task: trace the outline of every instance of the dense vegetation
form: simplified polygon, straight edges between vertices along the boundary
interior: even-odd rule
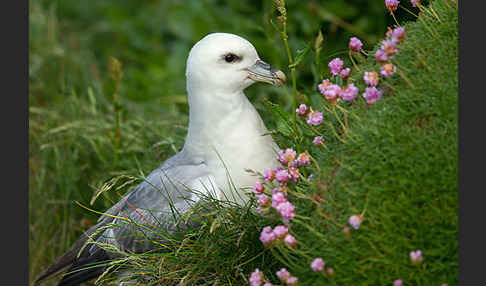
[[[395,279],[403,279],[406,284],[428,285],[457,284],[457,17],[457,1],[437,0],[432,3],[432,10],[421,11],[419,19],[406,24],[406,39],[394,61],[402,75],[387,79],[385,97],[370,107],[362,98],[344,106],[349,115],[345,132],[333,132],[343,114],[324,113],[325,122],[320,130],[326,139],[325,148],[318,148],[306,139],[309,135],[302,128],[300,148],[308,151],[319,163],[311,183],[296,186],[295,201],[298,217],[291,230],[299,242],[296,249],[281,246],[265,249],[259,239],[262,226],[279,224],[276,218],[259,216],[242,208],[210,203],[220,211],[202,218],[207,223],[187,236],[192,239],[182,241],[177,254],[132,256],[126,263],[145,273],[149,282],[166,281],[228,285],[247,284],[249,274],[258,266],[274,284],[278,281],[274,273],[284,266],[305,285],[391,285]],[[70,245],[79,234],[96,220],[97,215],[79,207],[74,200],[102,212],[166,158],[179,150],[186,134],[187,108],[185,101],[185,59],[192,44],[208,32],[219,30],[243,35],[256,46],[262,58],[285,71],[287,59],[280,37],[269,22],[276,17],[271,2],[170,1],[94,1],[88,5],[83,1],[30,1],[29,125],[30,147],[30,271],[31,279]],[[298,101],[321,110],[327,106],[317,91],[317,84],[329,74],[328,61],[339,55],[349,67],[347,43],[350,36],[360,36],[366,50],[372,54],[393,19],[387,15],[382,2],[355,1],[349,4],[338,1],[317,2],[287,1],[290,47],[295,51],[313,43],[320,27],[325,39],[318,59],[312,50],[297,69]],[[255,85],[246,91],[269,127],[276,129],[275,137],[282,148],[295,147],[296,139],[286,133],[281,121],[289,120],[283,113],[292,112],[292,89]],[[117,57],[123,65],[123,78],[114,98],[115,86],[108,70],[109,56]],[[365,86],[360,81],[364,71],[379,68],[371,55],[351,77],[362,92]],[[335,272],[333,277],[313,272],[309,266],[314,257],[322,257]],[[350,215],[363,213],[364,222],[348,236],[342,232]],[[417,266],[410,263],[409,252],[417,249],[424,251],[424,262]],[[111,189],[89,206],[93,193],[102,186]],[[401,21],[415,18],[400,8],[395,15]],[[265,104],[265,98],[279,106]]]

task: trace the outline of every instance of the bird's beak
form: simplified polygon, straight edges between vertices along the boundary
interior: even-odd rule
[[[286,76],[282,71],[274,69],[267,63],[258,59],[255,64],[248,68],[247,69],[249,78],[254,79],[252,80],[259,81],[269,83],[273,85],[280,86],[284,85],[286,81]]]

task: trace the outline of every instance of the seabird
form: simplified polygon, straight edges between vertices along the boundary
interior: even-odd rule
[[[93,226],[35,280],[33,285],[38,285],[47,278],[68,269],[58,286],[77,285],[103,274],[105,267],[85,267],[91,264],[108,260],[114,256],[97,244],[86,244],[87,240],[114,245],[123,251],[145,252],[156,247],[150,240],[143,240],[130,234],[135,230],[129,227],[113,226],[122,224],[128,218],[142,225],[163,227],[172,232],[174,208],[178,214],[184,214],[205,195],[243,205],[249,198],[245,189],[254,185],[256,178],[244,170],[249,169],[259,172],[274,165],[278,147],[270,135],[257,111],[244,94],[243,90],[258,81],[280,86],[286,82],[285,74],[260,59],[256,50],[250,42],[237,35],[225,33],[213,33],[206,36],[194,45],[189,54],[186,65],[186,84],[189,107],[189,128],[183,149],[163,163],[98,219],[97,224]],[[144,232],[146,228],[138,228],[134,231]]]

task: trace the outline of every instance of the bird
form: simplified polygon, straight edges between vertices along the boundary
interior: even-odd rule
[[[198,41],[190,50],[186,63],[186,86],[189,108],[189,126],[182,150],[163,162],[100,217],[95,225],[88,229],[71,247],[68,251],[59,257],[35,279],[33,285],[39,285],[50,277],[66,271],[58,285],[63,286],[79,285],[100,275],[105,271],[105,267],[85,267],[94,263],[106,261],[113,258],[113,254],[96,244],[87,245],[87,241],[110,244],[120,249],[140,253],[156,248],[153,242],[130,235],[133,229],[119,226],[124,220],[130,219],[144,225],[164,227],[169,231],[176,232],[172,218],[172,213],[182,214],[187,213],[203,196],[210,195],[217,199],[244,205],[249,199],[248,191],[255,183],[255,176],[244,170],[250,169],[258,172],[273,167],[279,147],[270,134],[258,112],[245,95],[244,90],[256,82],[265,82],[280,87],[286,83],[286,74],[260,59],[256,49],[249,41],[238,35],[218,32],[209,34]],[[135,231],[144,232],[147,228],[139,227]]]

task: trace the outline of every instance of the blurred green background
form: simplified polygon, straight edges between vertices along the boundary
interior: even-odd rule
[[[210,32],[226,32],[240,35],[252,42],[262,59],[289,75],[287,58],[280,36],[270,23],[275,17],[271,1],[227,1],[207,0],[203,1],[161,0],[138,1],[119,0],[87,1],[67,0],[29,0],[29,222],[30,226],[29,259],[31,280],[56,257],[65,251],[81,232],[94,222],[97,216],[77,206],[75,200],[88,205],[95,189],[115,175],[124,172],[133,175],[142,170],[147,173],[182,146],[186,131],[188,107],[186,103],[185,80],[185,61],[191,46]],[[313,63],[313,53],[309,54],[297,69],[298,89],[301,93],[314,93],[319,79],[328,74],[327,62],[336,57],[341,57],[347,65],[348,39],[355,35],[363,41],[365,50],[370,49],[383,37],[387,26],[392,26],[394,22],[385,9],[383,0],[337,0],[317,1],[287,0],[289,42],[294,53],[308,44],[312,45],[320,29],[325,40],[321,52],[322,64],[317,68]],[[109,57],[115,57],[122,63],[124,76],[119,91],[121,97],[122,143],[122,158],[116,166],[111,159],[113,151],[108,134],[113,128],[112,84],[107,65]],[[291,91],[289,87],[279,88],[268,85],[256,84],[245,91],[267,123],[270,115],[263,105],[263,99],[267,98],[290,111],[291,105]],[[91,208],[102,211],[111,205],[110,200],[98,200]],[[402,23],[414,17],[400,8],[396,14]],[[411,9],[409,2],[402,1],[401,6]]]
[[[91,84],[93,76],[104,83],[107,77],[106,65],[109,55],[118,58],[124,65],[124,82],[120,92],[125,99],[139,101],[185,102],[185,60],[192,45],[207,34],[213,32],[226,32],[238,34],[250,40],[260,53],[260,57],[275,66],[285,69],[287,58],[279,36],[270,23],[272,1],[224,1],[208,0],[202,1],[158,0],[142,1],[113,0],[97,1],[36,1],[30,0],[30,69],[31,101],[56,100],[58,94],[73,87],[81,94]],[[297,1],[288,1],[290,45],[294,52],[312,42],[320,28],[324,36],[323,54],[325,63],[337,56],[345,57],[348,40],[351,36],[358,36],[364,43],[364,48],[371,48],[393,22],[391,17],[386,14],[383,0],[370,1],[358,0]],[[299,74],[300,83],[314,83],[312,74]],[[401,9],[396,14],[402,21],[411,16]],[[70,65],[70,61],[79,61],[78,65],[91,65],[85,69]],[[103,93],[106,85],[94,86],[95,92]],[[59,78],[50,76],[54,70],[59,70]],[[249,92],[250,98],[258,92],[252,88]],[[268,88],[261,90],[262,94],[269,94]],[[312,61],[310,57],[303,65]]]

